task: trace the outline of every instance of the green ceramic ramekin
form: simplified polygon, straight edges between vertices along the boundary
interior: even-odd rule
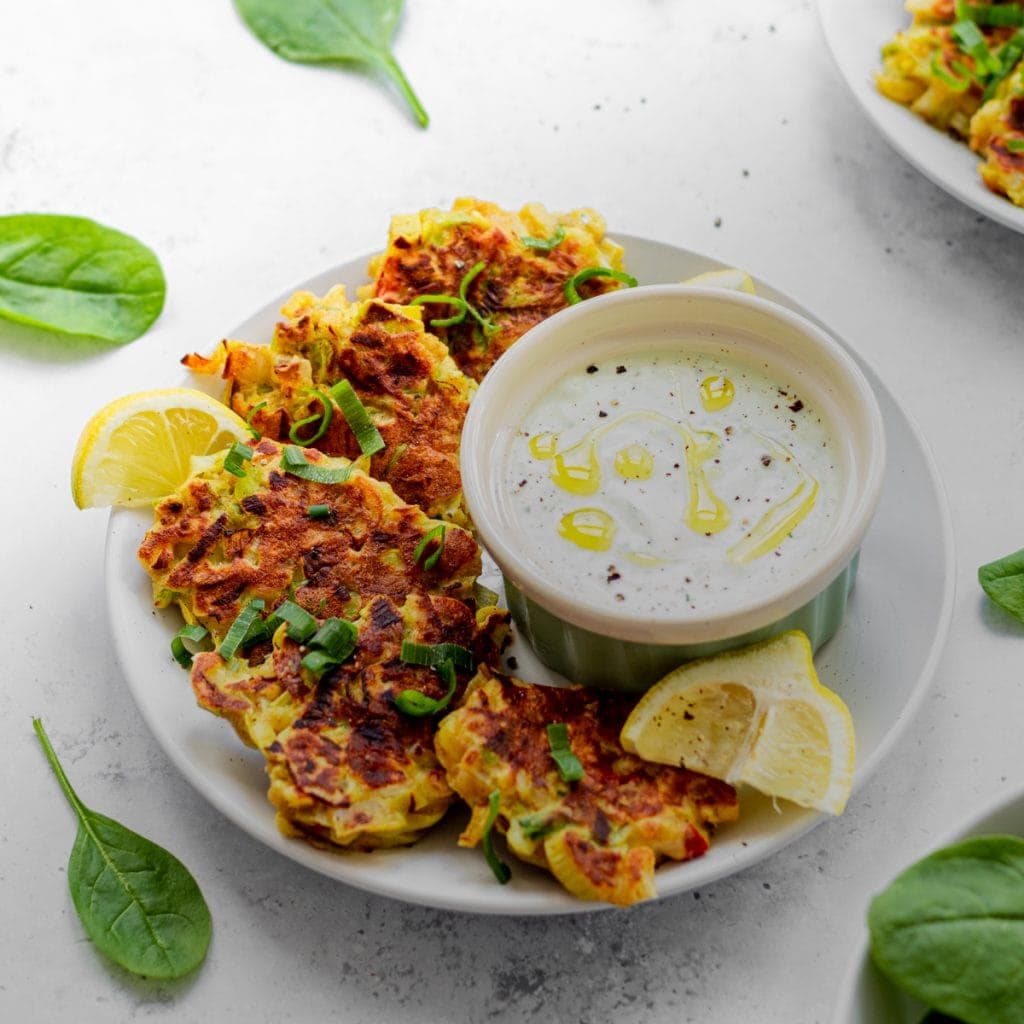
[[[461,466],[467,507],[484,546],[501,570],[513,622],[544,664],[572,681],[606,688],[640,692],[684,661],[754,642],[793,628],[806,632],[815,650],[835,632],[842,620],[856,572],[859,550],[876,508],[884,472],[885,444],[882,416],[868,381],[843,347],[817,326],[775,303],[740,292],[680,285],[654,285],[613,292],[573,306],[538,325],[506,352],[485,377],[469,411],[462,438]],[[571,579],[557,578],[537,555],[538,546],[559,541],[525,533],[513,510],[505,470],[507,449],[535,400],[558,380],[592,360],[636,354],[656,338],[680,344],[709,334],[769,364],[773,352],[798,374],[829,421],[844,463],[834,523],[825,541],[770,592],[743,592],[711,614],[694,614],[680,601],[680,611],[658,616],[632,614],[585,597]]]

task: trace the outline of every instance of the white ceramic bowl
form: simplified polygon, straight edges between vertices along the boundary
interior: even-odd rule
[[[879,499],[886,458],[882,417],[869,383],[845,349],[815,324],[770,301],[736,291],[680,285],[655,285],[619,290],[569,307],[529,331],[488,372],[472,404],[463,431],[461,465],[466,503],[481,540],[503,574],[509,606],[518,627],[545,664],[569,678],[586,684],[631,690],[643,689],[681,661],[754,641],[787,629],[804,629],[816,648],[839,627],[856,571],[857,555]],[[667,606],[664,614],[635,613],[583,596],[574,581],[552,571],[538,554],[548,540],[526,531],[517,517],[505,461],[512,441],[539,397],[568,374],[594,363],[678,347],[728,348],[738,358],[766,367],[769,374],[798,384],[799,390],[827,418],[842,467],[838,498],[828,537],[775,587],[741,593],[713,611],[697,614]]]

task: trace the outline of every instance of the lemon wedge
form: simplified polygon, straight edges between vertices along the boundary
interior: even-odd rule
[[[752,279],[748,273],[736,268],[727,268],[703,272],[680,283],[690,285],[721,287],[746,292],[750,294],[755,294],[755,287]]]
[[[175,491],[189,477],[192,457],[216,452],[252,437],[243,419],[215,398],[194,389],[174,388],[139,392],[116,399],[94,414],[82,431],[72,461],[71,482],[73,498],[78,508],[151,505]]]
[[[811,644],[803,632],[790,631],[764,642],[683,665],[668,674],[645,693],[626,720],[620,736],[625,749],[653,762],[682,766],[734,784],[745,783],[769,795],[833,814],[841,813],[850,794],[855,756],[855,733],[850,711],[838,696],[821,685],[814,668]]]

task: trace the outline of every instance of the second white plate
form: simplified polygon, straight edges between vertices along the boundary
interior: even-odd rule
[[[880,48],[899,31],[908,26],[911,19],[901,0],[818,0],[818,10],[826,42],[838,69],[864,112],[895,150],[935,184],[975,210],[1012,229],[1024,232],[1024,209],[986,189],[977,171],[978,157],[963,143],[930,126],[906,108],[884,97],[875,86],[872,74],[881,68]]]
[[[148,512],[120,510],[111,515],[106,564],[108,602],[115,645],[131,692],[155,738],[181,772],[229,819],[261,842],[305,866],[363,890],[421,904],[472,912],[518,915],[562,914],[606,908],[572,899],[543,871],[513,861],[513,880],[503,887],[495,881],[481,853],[455,845],[466,818],[455,808],[443,824],[412,848],[364,853],[326,851],[280,835],[267,797],[262,756],[242,746],[228,724],[197,708],[186,675],[169,655],[169,643],[180,622],[176,613],[153,611],[150,582],[135,556],[138,544],[152,520]],[[860,786],[903,732],[925,694],[948,630],[953,600],[953,546],[949,510],[928,449],[891,394],[868,367],[863,367],[876,391],[888,431],[888,469],[878,513],[862,550],[858,580],[844,624],[815,660],[823,684],[840,693],[853,714],[859,742],[854,787]],[[743,792],[740,821],[720,830],[706,856],[690,862],[665,864],[657,873],[658,892],[663,897],[701,887],[759,862],[809,830],[822,816],[790,806],[776,812],[771,801]],[[616,234],[626,250],[629,268],[643,284],[679,281],[723,265],[686,249]],[[347,285],[350,296],[365,279],[366,258],[351,260],[295,286],[322,293],[337,282]],[[285,294],[233,330],[231,336],[254,343],[268,343]],[[514,649],[520,677],[544,682],[550,675],[519,642]],[[800,306],[762,282],[756,282],[759,293],[808,315]]]

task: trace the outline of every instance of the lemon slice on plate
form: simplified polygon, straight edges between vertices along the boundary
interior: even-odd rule
[[[749,274],[737,268],[725,268],[704,272],[680,282],[687,285],[694,285],[720,287],[756,294],[753,281]]]
[[[814,669],[811,644],[803,632],[790,631],[764,642],[683,665],[668,674],[643,695],[623,726],[620,740],[627,750],[653,762],[682,766],[736,784],[747,784],[773,797],[783,798],[803,806],[839,815],[850,795],[855,755],[855,736],[851,713],[840,698],[821,684]]]
[[[218,452],[237,442],[252,439],[245,422],[224,404],[203,392],[185,388],[168,388],[135,393],[116,399],[97,412],[84,427],[73,456],[71,479],[73,500],[79,508],[151,505],[175,491],[189,477],[192,457]]]

